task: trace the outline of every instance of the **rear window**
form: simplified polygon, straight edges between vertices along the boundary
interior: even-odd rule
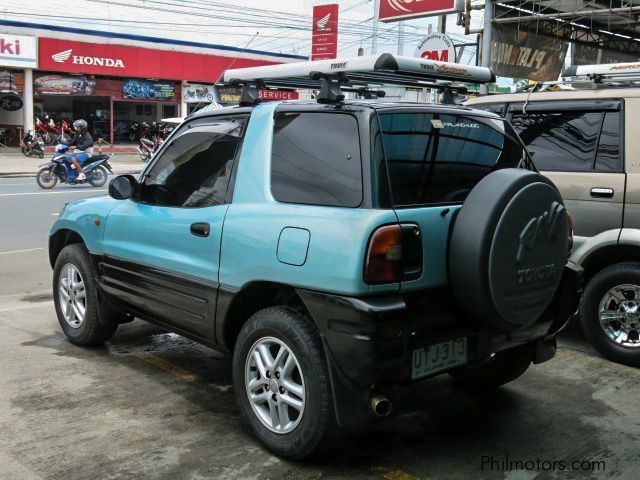
[[[283,202],[329,206],[358,207],[363,200],[361,158],[357,120],[353,115],[337,113],[314,113],[278,113],[275,118],[272,151],[271,189],[276,200]]]
[[[387,168],[389,192],[381,194],[381,198],[388,197],[394,207],[462,202],[474,186],[485,176],[494,171],[502,168],[517,167],[527,155],[509,125],[503,120],[478,116],[420,112],[379,114],[379,128],[374,133],[374,158],[382,158]],[[386,186],[382,185],[380,191],[384,192]]]

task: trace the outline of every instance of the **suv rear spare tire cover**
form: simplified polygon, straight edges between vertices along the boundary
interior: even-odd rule
[[[506,331],[514,331],[531,325],[538,320],[551,301],[559,284],[569,254],[566,212],[561,195],[551,181],[538,173],[522,169],[501,169],[490,174],[480,181],[470,193],[459,211],[453,227],[449,251],[449,270],[451,287],[460,308],[478,324]]]

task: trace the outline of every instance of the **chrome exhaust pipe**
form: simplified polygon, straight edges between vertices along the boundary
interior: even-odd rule
[[[370,406],[373,412],[376,416],[383,417],[387,416],[391,413],[392,409],[392,405],[390,401],[387,397],[382,395],[371,397]]]

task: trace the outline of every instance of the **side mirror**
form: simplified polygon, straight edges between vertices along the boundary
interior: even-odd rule
[[[132,197],[138,189],[139,185],[135,177],[127,174],[128,175],[120,175],[114,178],[110,183],[108,188],[108,192],[111,197],[117,200],[124,200]]]

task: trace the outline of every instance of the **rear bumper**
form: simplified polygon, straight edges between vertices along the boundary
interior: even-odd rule
[[[377,297],[356,298],[304,290],[298,291],[322,335],[336,395],[350,398],[335,398],[338,411],[342,402],[353,402],[353,397],[361,397],[363,406],[371,392],[394,385],[411,383],[411,360],[414,349],[462,337],[467,337],[469,362],[483,359],[493,353],[527,343],[537,343],[533,361],[539,363],[550,359],[555,354],[555,335],[565,326],[578,307],[582,283],[582,268],[569,262],[565,267],[562,280],[551,303],[540,319],[531,327],[515,332],[507,333],[475,328],[469,325],[457,310],[451,294],[444,289],[410,296],[392,295]],[[349,412],[349,417],[354,417],[353,412]]]

